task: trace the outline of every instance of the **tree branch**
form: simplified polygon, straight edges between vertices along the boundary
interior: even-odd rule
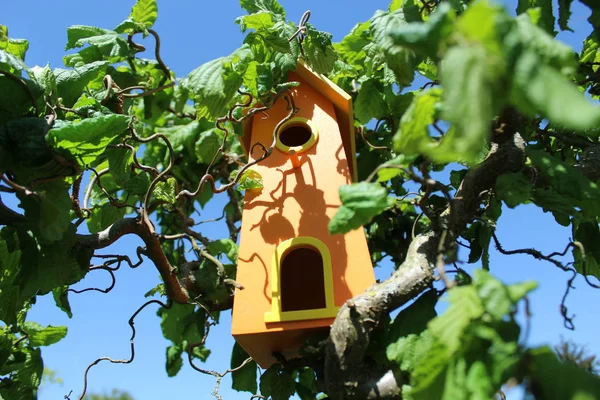
[[[365,363],[364,357],[370,342],[370,335],[389,313],[405,304],[432,284],[434,277],[433,271],[436,263],[441,232],[446,232],[446,243],[451,243],[475,217],[480,207],[481,193],[493,188],[498,177],[506,173],[519,171],[525,162],[524,141],[517,132],[517,126],[510,122],[516,120],[508,109],[502,117],[504,124],[502,134],[495,135],[489,154],[484,161],[470,170],[465,177],[450,206],[441,216],[441,225],[444,230],[417,235],[409,247],[407,257],[393,275],[384,282],[374,285],[364,293],[348,301],[340,310],[332,326],[326,345],[325,374],[329,396],[333,399],[389,399],[398,398],[400,385],[392,371],[386,371],[376,380],[368,373],[373,370]]]
[[[172,267],[167,258],[160,245],[160,236],[155,233],[150,223],[138,218],[123,218],[104,230],[95,234],[87,235],[77,234],[78,246],[91,249],[98,249],[107,247],[115,242],[124,235],[131,234],[136,234],[144,241],[146,248],[145,255],[153,262],[160,274],[165,285],[168,297],[174,301],[181,304],[187,303],[189,299],[189,295],[179,282],[176,276],[174,267]]]

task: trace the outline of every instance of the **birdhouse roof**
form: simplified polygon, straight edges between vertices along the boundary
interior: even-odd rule
[[[352,100],[351,96],[330,80],[323,75],[314,71],[301,60],[299,60],[295,73],[303,81],[309,85],[333,104],[344,147],[353,181],[357,181],[356,153],[354,129],[354,120]],[[252,123],[251,118],[244,121],[244,132],[241,138],[242,145],[247,156],[250,146]]]

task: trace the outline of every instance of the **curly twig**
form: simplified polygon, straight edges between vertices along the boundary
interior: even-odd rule
[[[161,307],[169,309],[172,305],[168,305],[158,300],[149,300],[136,310],[130,318],[128,323],[132,331],[132,335],[130,339],[130,348],[131,354],[129,359],[116,360],[109,357],[103,357],[96,359],[93,363],[89,364],[85,371],[84,376],[84,385],[83,390],[78,400],[83,400],[84,397],[87,391],[88,381],[88,374],[90,369],[97,364],[102,361],[108,361],[111,363],[115,363],[128,364],[134,361],[135,355],[135,348],[134,341],[136,334],[136,330],[134,326],[134,320],[139,313],[146,307],[151,304],[159,304]]]

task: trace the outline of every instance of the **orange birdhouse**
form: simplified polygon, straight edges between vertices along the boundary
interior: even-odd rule
[[[276,148],[270,156],[253,167],[263,178],[263,190],[247,190],[244,202],[236,280],[245,288],[235,293],[232,321],[232,334],[241,346],[264,368],[276,361],[272,353],[280,353],[287,358],[294,357],[304,341],[318,330],[327,330],[345,301],[363,292],[375,282],[374,274],[364,232],[361,228],[344,234],[330,235],[327,224],[341,205],[337,188],[356,179],[356,161],[351,97],[326,78],[299,62],[296,72],[290,73],[290,81],[297,81],[301,84],[291,91],[298,113],[278,129]],[[265,115],[257,114],[247,123],[242,139],[245,149],[251,149],[254,143],[271,144],[275,126],[288,115],[287,102],[281,97]]]

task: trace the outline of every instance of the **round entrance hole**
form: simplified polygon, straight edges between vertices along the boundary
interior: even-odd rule
[[[304,125],[297,124],[288,127],[281,131],[279,135],[279,139],[281,143],[288,147],[302,146],[309,142],[312,136],[312,131],[308,126]]]
[[[281,151],[287,153],[293,150],[297,153],[301,153],[306,151],[312,147],[318,140],[318,134],[316,126],[309,119],[301,117],[294,117],[283,125],[277,135],[276,147]]]

